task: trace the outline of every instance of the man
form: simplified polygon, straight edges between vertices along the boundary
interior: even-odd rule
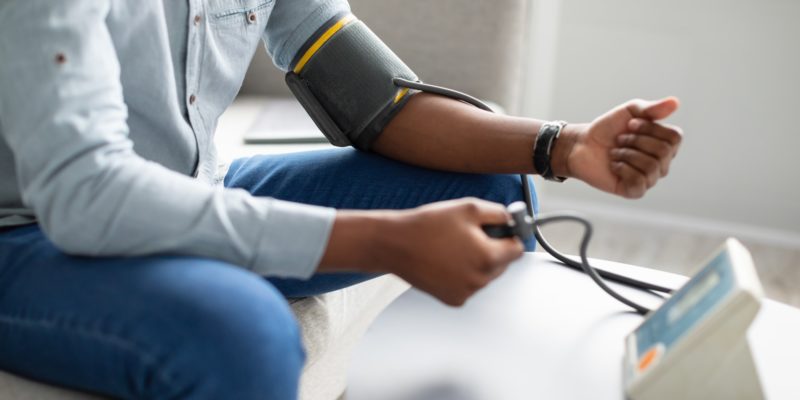
[[[544,121],[495,115],[444,97],[422,93],[411,96],[367,152],[348,149],[239,160],[219,173],[212,140],[217,119],[237,93],[251,56],[262,38],[277,66],[286,70],[316,31],[349,9],[345,0],[219,0],[213,1],[9,0],[0,5],[0,227],[0,368],[43,381],[123,398],[295,398],[304,356],[297,328],[285,299],[338,289],[380,273],[394,273],[449,305],[461,305],[524,252],[518,239],[490,239],[480,225],[505,223],[509,217],[502,206],[522,197],[517,177],[503,174],[534,173],[534,145]],[[676,111],[677,100],[670,98],[658,101],[631,101],[586,124],[566,124],[551,149],[549,166],[556,176],[579,179],[603,191],[637,199],[665,175],[681,141],[678,129],[656,122]]]

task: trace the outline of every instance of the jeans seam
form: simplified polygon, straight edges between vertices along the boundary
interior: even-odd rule
[[[62,324],[46,319],[33,319],[0,314],[0,324],[4,323],[13,327],[20,328],[52,330],[58,330],[84,338],[97,340],[122,350],[133,354],[146,367],[153,367],[157,378],[166,385],[171,393],[178,393],[176,386],[173,384],[174,380],[172,375],[164,369],[158,366],[157,357],[142,348],[142,346],[131,340],[126,339],[121,336],[97,330],[92,330],[77,326],[73,326],[66,324]]]

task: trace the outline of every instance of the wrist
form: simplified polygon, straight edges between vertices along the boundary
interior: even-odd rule
[[[323,272],[350,271],[376,273],[392,272],[387,260],[393,249],[398,236],[396,232],[402,212],[385,210],[372,211],[338,210],[327,247],[319,266],[318,271]]]
[[[569,166],[569,156],[583,129],[585,124],[566,124],[553,144],[551,152],[551,167],[555,176],[567,178],[574,177]]]

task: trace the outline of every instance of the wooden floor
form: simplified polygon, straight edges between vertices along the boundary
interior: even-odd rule
[[[688,275],[709,255],[725,241],[726,237],[709,234],[672,230],[668,228],[621,222],[591,216],[595,232],[588,251],[590,257],[616,261]],[[769,298],[800,307],[800,249],[782,247],[768,244],[742,240],[752,255],[766,294]],[[543,229],[544,236],[551,244],[564,253],[577,254],[579,241],[582,234],[582,226],[566,223],[558,226],[548,226]]]

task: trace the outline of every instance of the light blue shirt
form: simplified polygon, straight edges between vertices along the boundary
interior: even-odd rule
[[[277,66],[285,70],[303,43],[331,17],[350,8],[345,0],[3,0],[0,4],[0,227],[37,221],[50,239],[66,253],[93,256],[131,256],[170,253],[219,259],[254,270],[260,274],[304,278],[314,273],[326,246],[335,215],[335,210],[252,196],[243,190],[221,188],[213,137],[218,118],[237,94],[250,60],[262,39]]]

